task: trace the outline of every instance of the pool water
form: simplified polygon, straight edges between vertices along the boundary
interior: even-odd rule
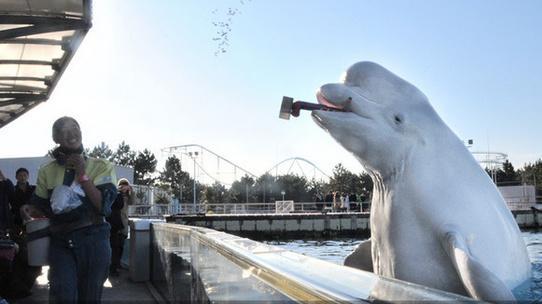
[[[334,239],[332,240],[299,240],[277,241],[268,241],[265,243],[284,248],[288,250],[342,265],[344,259],[349,253],[353,251],[362,240],[352,239]],[[515,292],[516,297],[521,300],[536,303],[542,303],[542,232],[534,231],[524,231],[522,235],[527,247],[532,267],[532,271],[533,275],[532,280],[522,287],[520,291]]]

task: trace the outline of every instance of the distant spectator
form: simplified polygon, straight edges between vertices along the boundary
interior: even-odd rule
[[[354,193],[353,193],[349,195],[350,201],[351,202],[357,202],[357,195]]]
[[[36,279],[41,272],[41,267],[28,265],[28,257],[26,236],[20,212],[22,206],[29,203],[35,190],[35,186],[28,183],[29,173],[26,168],[19,168],[16,172],[16,177],[17,183],[15,186],[14,198],[11,202],[11,211],[14,221],[11,235],[11,239],[16,242],[19,247],[19,251],[14,260],[13,271],[10,278],[9,288],[11,296],[17,298],[29,296]]]
[[[350,204],[351,210],[356,211],[361,211],[361,204],[358,204],[357,199],[357,195],[355,193],[351,193],[350,195],[349,193]]]
[[[128,234],[128,206],[134,204],[135,196],[134,192],[127,179],[123,178],[118,180],[118,191],[117,196],[112,206],[112,210],[111,214],[107,219],[111,226],[110,239],[110,243],[112,251],[110,270],[110,276],[119,276],[119,269],[121,266],[120,262],[124,247],[124,243]]]
[[[326,195],[324,199],[326,207],[327,205],[328,207],[328,204],[332,206],[333,207],[332,205],[333,201],[333,195],[332,191],[329,191],[327,195]]]
[[[349,195],[346,193],[344,193],[343,205],[343,209],[344,207],[347,213],[348,212],[350,211],[350,204]]]
[[[339,193],[336,191],[334,192],[333,193],[333,211],[337,212],[338,211],[340,210],[341,206],[341,202]]]
[[[15,229],[19,229],[22,230],[23,226],[22,219],[20,213],[20,209],[24,204],[28,204],[35,190],[35,186],[28,183],[29,175],[29,171],[25,168],[19,168],[16,172],[16,177],[17,183],[15,189],[14,198],[11,203],[11,211],[13,216]]]
[[[339,202],[340,206],[340,210],[343,211],[345,210],[345,204],[344,206],[345,198],[344,193],[340,193],[340,199],[339,197],[340,203]]]
[[[321,193],[317,193],[315,196],[316,208],[317,211],[321,211],[322,210],[324,205],[323,202],[323,195]]]
[[[12,225],[12,217],[10,211],[10,205],[13,199],[14,193],[14,187],[13,183],[9,179],[5,177],[2,171],[0,169],[0,236],[1,236],[7,233],[9,229]]]

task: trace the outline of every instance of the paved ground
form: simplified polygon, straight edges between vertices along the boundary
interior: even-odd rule
[[[119,277],[110,277],[104,285],[103,303],[156,303],[145,283],[138,283],[132,282],[129,278],[129,272],[126,270],[121,270]],[[32,295],[26,298],[10,301],[10,303],[19,303],[23,304],[30,303],[48,303],[48,293],[47,268],[44,267],[42,275],[38,278],[37,282],[32,291]]]

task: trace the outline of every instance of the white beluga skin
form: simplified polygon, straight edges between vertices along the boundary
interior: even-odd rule
[[[414,86],[377,64],[370,62],[359,62],[350,67],[344,75],[342,83],[326,84],[316,94],[321,103],[344,108],[347,112],[313,111],[313,119],[364,165],[374,182],[372,205],[370,218],[371,239],[361,244],[345,261],[346,265],[372,271],[378,274],[464,295],[469,295],[476,299],[493,301],[514,300],[512,290],[532,277],[528,255],[517,224],[497,188],[466,148],[463,142],[451,131],[434,110],[423,93]]]

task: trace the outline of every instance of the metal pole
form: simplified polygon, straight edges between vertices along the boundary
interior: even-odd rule
[[[183,184],[180,184],[179,182],[179,212],[182,212],[183,208],[182,210],[183,198]]]
[[[193,160],[194,164],[194,168],[193,185],[193,208],[195,214],[196,212],[196,160],[194,156]]]

